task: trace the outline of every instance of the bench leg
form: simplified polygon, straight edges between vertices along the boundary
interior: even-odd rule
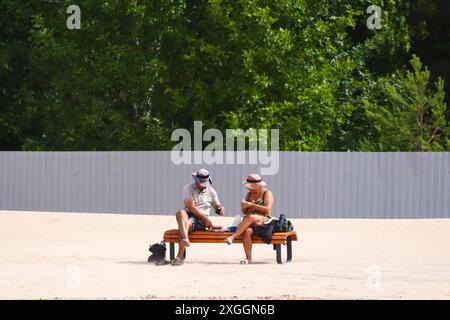
[[[291,261],[292,259],[292,240],[290,236],[287,239],[287,262]]]
[[[290,236],[289,238],[288,236],[286,245],[287,247],[287,255],[286,262],[290,262],[292,259],[292,240]],[[278,264],[282,264],[283,263],[282,258],[281,248],[281,244],[273,244],[274,251],[275,249],[276,251],[276,259]]]
[[[170,259],[171,261],[175,259],[175,245],[172,241],[169,246],[170,248]]]
[[[276,251],[276,259],[278,264],[282,264],[283,263],[281,255],[281,244],[274,244],[274,248]]]

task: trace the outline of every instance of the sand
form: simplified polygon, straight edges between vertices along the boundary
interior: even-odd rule
[[[289,264],[277,265],[272,247],[267,245],[254,245],[254,265],[240,265],[239,261],[244,257],[242,245],[210,244],[191,244],[185,264],[180,267],[147,264],[148,245],[160,241],[164,230],[176,227],[175,219],[171,216],[31,212],[0,211],[0,299],[267,299],[450,299],[450,219],[418,220],[354,220],[350,219],[292,220],[299,234],[299,241],[293,244],[294,260]],[[216,225],[228,225],[234,219],[230,217],[212,217]]]

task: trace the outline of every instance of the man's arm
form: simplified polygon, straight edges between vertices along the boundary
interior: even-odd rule
[[[216,211],[216,209],[220,209],[220,215],[224,215],[225,209],[225,208],[220,202],[216,191],[214,189],[213,192],[213,197],[212,206]]]
[[[217,205],[213,205],[214,209],[220,209],[220,215],[224,215],[225,209],[225,207],[223,205],[219,204]]]
[[[192,198],[189,198],[184,200],[184,203],[186,207],[189,211],[191,213],[197,218],[205,222],[205,226],[207,227],[212,226],[212,223],[208,216],[207,216],[204,214],[195,206],[194,201]]]

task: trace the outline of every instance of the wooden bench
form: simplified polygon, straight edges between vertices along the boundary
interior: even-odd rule
[[[297,241],[297,235],[296,231],[291,231],[289,232],[281,232],[273,233],[272,243],[273,248],[276,252],[276,259],[277,263],[282,264],[281,245],[287,245],[287,253],[286,262],[292,261],[292,241]],[[198,231],[193,232],[189,233],[189,239],[191,243],[219,243],[226,245],[223,240],[234,233],[228,232]],[[175,243],[179,243],[179,233],[177,229],[173,229],[165,231],[163,241],[170,244],[170,260],[175,259]],[[253,236],[252,240],[254,244],[266,244],[259,236]],[[242,243],[242,237],[237,237],[233,243]]]

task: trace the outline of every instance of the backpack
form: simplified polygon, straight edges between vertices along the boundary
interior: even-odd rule
[[[293,230],[294,228],[294,227],[290,220],[286,219],[284,214],[280,214],[280,216],[276,223],[274,227],[273,232],[288,232]]]
[[[150,246],[149,251],[153,254],[148,258],[148,262],[159,262],[165,260],[166,254],[166,247],[164,242],[160,242],[162,243],[156,243]]]

